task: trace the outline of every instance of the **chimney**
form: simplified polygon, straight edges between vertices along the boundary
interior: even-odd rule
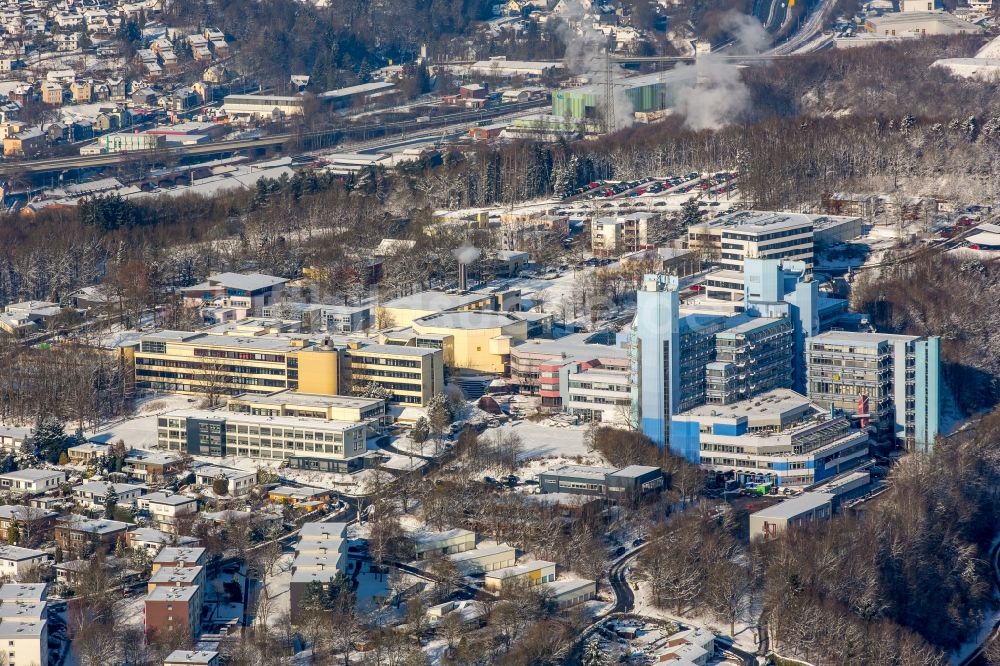
[[[466,263],[459,263],[458,282],[458,287],[460,291],[468,291],[468,281],[467,268],[468,268]]]

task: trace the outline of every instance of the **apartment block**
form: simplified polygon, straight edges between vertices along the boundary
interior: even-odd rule
[[[635,252],[653,248],[650,239],[652,227],[659,219],[659,213],[638,212],[614,217],[603,217],[595,219],[591,226],[592,250],[595,254],[607,256]]]
[[[144,625],[147,636],[153,636],[159,633],[173,633],[177,631],[184,631],[193,638],[197,638],[200,633],[201,600],[202,594],[198,586],[159,586],[145,598]]]
[[[234,455],[243,457],[285,460],[291,468],[342,472],[353,471],[362,467],[367,447],[367,426],[363,423],[354,423],[288,416],[266,416],[234,412],[199,410],[178,410],[158,417],[158,445],[168,450],[197,455],[220,456]]]
[[[7,666],[49,666],[47,584],[34,584],[28,585],[8,583],[0,586],[0,640],[5,646],[0,662]]]

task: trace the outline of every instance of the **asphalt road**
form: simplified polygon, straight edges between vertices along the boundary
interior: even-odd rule
[[[609,581],[616,598],[615,606],[603,614],[607,616],[613,613],[622,613],[631,612],[634,607],[634,593],[627,579],[626,574],[628,567],[647,544],[643,543],[622,556],[612,564],[609,570]]]

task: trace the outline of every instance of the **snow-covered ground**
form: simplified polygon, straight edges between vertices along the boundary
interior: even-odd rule
[[[180,395],[164,394],[141,399],[136,408],[136,415],[130,418],[105,424],[93,430],[85,432],[85,436],[95,441],[107,443],[123,440],[128,447],[144,449],[154,448],[157,443],[157,417],[172,410],[191,408],[198,404],[199,399]]]
[[[648,583],[640,582],[635,592],[635,603],[633,612],[638,615],[649,617],[676,621],[694,627],[701,627],[720,635],[729,635],[729,627],[727,623],[719,622],[712,618],[701,614],[676,617],[665,610],[654,605]],[[756,637],[754,629],[744,622],[737,622],[736,627],[736,633],[732,637],[736,646],[752,652],[757,650]]]

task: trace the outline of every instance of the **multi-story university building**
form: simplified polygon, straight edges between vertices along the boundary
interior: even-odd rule
[[[835,243],[860,235],[863,221],[859,218],[758,211],[740,211],[690,226],[688,232],[688,247],[706,260],[718,263],[722,268],[742,273],[744,260],[750,258],[804,261],[807,266],[812,267],[815,246]]]
[[[811,400],[825,409],[835,408],[854,415],[863,422],[869,422],[881,432],[891,435],[911,450],[926,451],[932,448],[939,430],[940,408],[940,338],[923,339],[917,336],[832,331],[810,338],[808,342],[808,393]]]
[[[127,350],[134,363],[137,388],[187,394],[211,395],[266,394],[288,389],[310,394],[331,395],[358,393],[374,383],[390,392],[392,402],[422,406],[444,388],[443,356],[440,349],[368,344],[354,340],[335,344],[328,338],[314,340],[306,336],[237,336],[175,331],[162,331],[142,336],[137,345]]]
[[[791,318],[761,318],[749,320],[716,334],[715,339],[715,361],[706,364],[705,401],[710,404],[730,404],[774,388],[789,388],[792,384],[792,374],[790,370],[794,345],[793,335],[794,327]]]
[[[220,456],[234,455],[244,457],[285,460],[291,468],[336,472],[350,472],[362,467],[367,445],[367,424],[292,416],[269,416],[232,412],[191,409],[171,412],[158,418],[158,446],[173,451],[181,451],[195,455]]]
[[[728,405],[705,405],[671,417],[670,447],[673,452],[716,472],[732,473],[739,481],[769,481],[781,486],[808,486],[851,469],[869,460],[869,436],[867,431],[855,428],[847,416],[831,416],[804,397],[788,389],[776,389],[751,399]]]

